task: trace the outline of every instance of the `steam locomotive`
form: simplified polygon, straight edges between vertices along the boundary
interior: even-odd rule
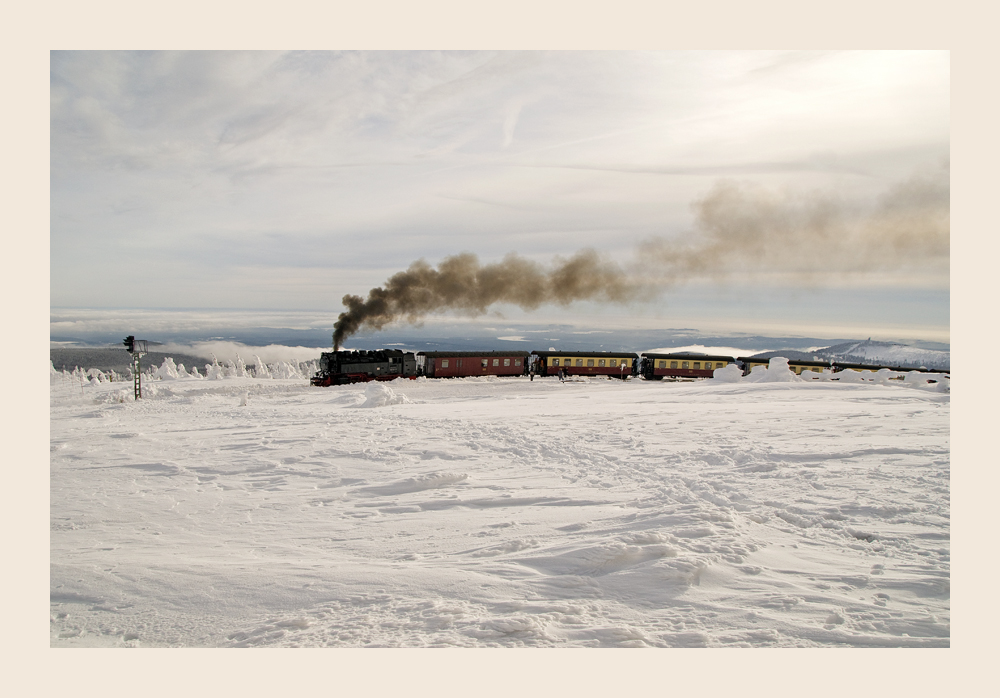
[[[310,379],[313,386],[327,386],[379,380],[384,381],[399,378],[415,378],[417,374],[414,353],[388,349],[367,351],[347,351],[325,352],[321,354],[318,372]]]
[[[768,366],[769,358],[719,356],[694,353],[645,353],[640,355],[627,352],[519,351],[469,351],[405,352],[400,350],[380,349],[371,350],[323,352],[318,371],[310,380],[315,387],[423,376],[431,378],[479,376],[485,375],[504,376],[536,375],[543,376],[605,376],[624,380],[639,376],[647,380],[711,378],[715,370],[734,363],[747,375],[757,365]],[[788,367],[799,376],[803,371],[848,370],[877,372],[881,367],[897,371],[928,371],[924,369],[831,362],[788,360]]]

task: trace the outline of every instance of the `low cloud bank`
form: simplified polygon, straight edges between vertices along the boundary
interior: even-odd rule
[[[156,351],[166,353],[174,352],[202,357],[211,362],[213,357],[222,362],[235,361],[240,357],[245,361],[251,361],[255,355],[266,363],[287,362],[301,362],[318,360],[321,353],[330,348],[294,347],[274,344],[260,347],[247,345],[237,342],[219,340],[218,341],[195,342],[190,344],[170,343],[155,347]]]

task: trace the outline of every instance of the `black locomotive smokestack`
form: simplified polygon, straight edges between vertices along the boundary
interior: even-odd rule
[[[594,250],[584,249],[566,260],[558,259],[550,271],[535,262],[510,253],[500,263],[481,265],[474,254],[465,253],[445,258],[436,269],[423,260],[416,261],[405,271],[395,274],[382,286],[370,290],[367,299],[349,294],[342,298],[347,311],[340,314],[334,326],[333,342],[335,351],[339,349],[345,339],[364,328],[377,330],[401,318],[413,323],[433,312],[444,310],[457,310],[473,315],[483,315],[494,303],[510,303],[528,311],[547,303],[565,305],[582,300],[625,303],[635,298],[640,288],[615,262],[601,259]]]

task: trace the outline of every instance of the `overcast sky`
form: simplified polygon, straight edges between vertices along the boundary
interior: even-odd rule
[[[66,308],[224,308],[314,311],[335,321],[344,294],[363,294],[421,257],[434,266],[449,255],[472,251],[486,264],[513,252],[545,265],[587,247],[651,280],[646,302],[624,308],[588,303],[558,310],[560,321],[631,315],[644,322],[753,331],[753,324],[801,319],[879,332],[906,329],[912,336],[948,341],[949,61],[948,52],[374,52],[370,53],[90,52],[51,54],[51,305]],[[507,317],[543,320],[554,312],[501,308]],[[676,249],[700,259],[711,252],[712,264],[677,267]]]

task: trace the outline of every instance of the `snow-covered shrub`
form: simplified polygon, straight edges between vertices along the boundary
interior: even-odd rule
[[[255,361],[255,367],[254,369],[256,378],[260,378],[267,379],[272,377],[266,364],[261,360],[259,356],[255,355],[254,357]]]
[[[314,375],[319,369],[319,364],[318,360],[309,360],[311,361],[299,362],[299,371],[306,377]]]
[[[217,358],[213,355],[213,364],[206,364],[206,378],[212,380],[218,380],[226,378],[225,370],[223,368],[218,362]]]
[[[180,376],[180,372],[174,361],[171,357],[166,357],[160,367],[152,370],[150,374],[153,379],[164,380],[177,380]]]
[[[275,379],[300,379],[304,377],[297,367],[285,362],[279,362],[271,366],[271,376]]]

